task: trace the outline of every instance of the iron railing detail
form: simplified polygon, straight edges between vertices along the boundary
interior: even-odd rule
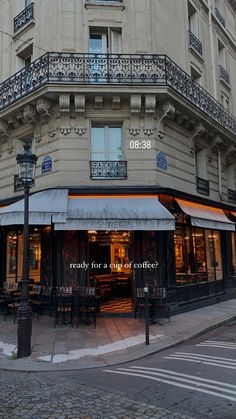
[[[198,177],[196,177],[196,188],[198,193],[206,195],[209,195],[209,181],[205,179]]]
[[[127,177],[127,161],[90,161],[90,175],[91,179],[99,179],[104,178],[113,179],[111,178],[120,179],[126,179]]]
[[[228,201],[236,203],[236,190],[234,190],[228,189]]]
[[[194,34],[191,30],[188,31],[189,35],[189,46],[192,47],[201,57],[203,54],[202,43]]]
[[[36,60],[28,67],[21,70],[0,84],[0,110],[8,106],[16,101],[46,84],[90,85],[95,84],[105,85],[166,86],[171,88],[226,129],[235,135],[236,133],[236,118],[231,114],[201,86],[196,82],[180,67],[168,57],[164,55],[148,54],[89,54],[67,53],[47,53]]]
[[[228,84],[229,86],[230,82],[229,74],[222,65],[219,65],[219,76],[220,80],[221,80]]]
[[[14,33],[15,33],[23,27],[34,19],[34,4],[33,2],[30,4],[21,12],[15,17],[13,22],[14,26]]]
[[[15,192],[19,191],[24,190],[24,186],[22,182],[19,178],[19,175],[14,175],[14,192]],[[33,180],[30,184],[29,186],[32,187],[35,185],[35,181]]]
[[[215,8],[215,15],[220,23],[221,23],[224,28],[225,26],[225,19],[223,15],[221,13],[218,8]]]

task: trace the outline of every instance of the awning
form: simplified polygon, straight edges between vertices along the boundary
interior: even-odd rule
[[[204,205],[183,200],[177,198],[176,200],[183,212],[191,217],[191,223],[193,226],[205,228],[210,229],[235,231],[235,223],[229,220],[222,209]]]
[[[67,213],[67,203],[68,189],[52,189],[39,192],[34,194],[29,197],[29,225],[49,225],[53,222],[65,222]],[[22,225],[24,222],[24,200],[20,200],[20,201],[2,208],[0,208],[0,225]]]
[[[174,216],[161,204],[156,196],[152,197],[144,197],[110,196],[100,197],[95,196],[93,197],[68,197],[68,204],[67,219],[65,223],[55,223],[55,230],[175,230],[175,225]]]

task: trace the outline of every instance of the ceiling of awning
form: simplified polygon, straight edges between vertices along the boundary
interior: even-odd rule
[[[159,201],[157,197],[150,197],[105,196],[101,197],[90,197],[68,198],[68,210],[66,223],[55,223],[55,230],[96,230],[175,230],[175,221],[174,217]]]
[[[235,223],[229,220],[222,209],[204,205],[189,201],[178,199],[176,200],[183,212],[191,217],[191,223],[193,226],[205,228],[209,229],[226,230],[235,231]]]

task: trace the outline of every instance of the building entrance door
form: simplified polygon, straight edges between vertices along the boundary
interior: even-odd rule
[[[132,233],[127,231],[88,231],[89,255],[89,280],[92,285],[96,281],[97,291],[100,296],[100,312],[123,313],[133,311],[133,285],[132,256]]]

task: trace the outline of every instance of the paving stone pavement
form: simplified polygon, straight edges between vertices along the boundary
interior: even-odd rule
[[[1,371],[0,378],[0,418],[3,419],[107,419],[114,419],[118,418],[127,419],[144,419],[148,418],[161,419],[195,419],[192,417],[175,413],[157,406],[131,400],[126,397],[121,393],[106,392],[102,390],[98,390],[92,387],[75,383],[70,383],[59,377],[54,373],[30,373]]]

